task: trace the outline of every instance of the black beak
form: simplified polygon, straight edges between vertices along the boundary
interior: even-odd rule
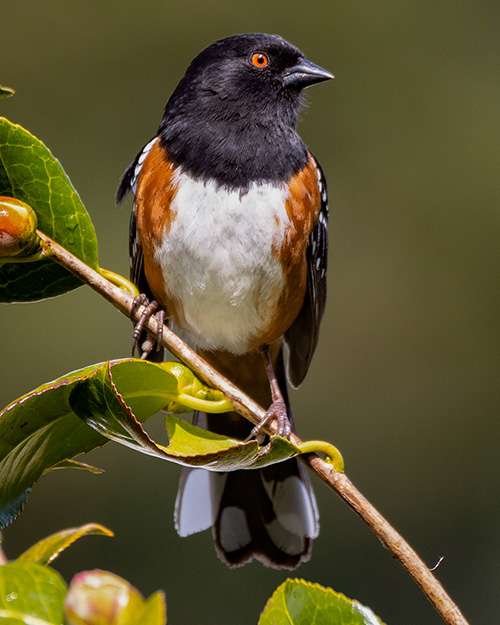
[[[283,73],[283,77],[285,85],[301,89],[320,82],[335,78],[331,73],[306,59],[300,59],[295,65],[288,69]]]

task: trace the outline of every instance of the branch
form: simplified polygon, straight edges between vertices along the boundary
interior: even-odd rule
[[[403,538],[356,488],[344,473],[338,471],[330,464],[314,454],[305,454],[300,458],[321,480],[353,509],[408,572],[447,625],[469,625],[459,610],[440,583],[417,554]],[[163,337],[160,343],[208,384],[222,391],[237,412],[256,425],[265,417],[265,410],[207,363],[167,327],[163,325]],[[71,272],[96,291],[136,323],[145,309],[141,307],[132,314],[133,295],[112,283],[41,232],[37,231],[42,243],[42,254],[48,256]],[[158,326],[155,318],[151,317],[144,326],[154,336],[158,336]],[[303,442],[292,433],[290,438],[294,444],[299,445]],[[275,433],[275,425],[271,424],[269,429],[271,433]]]

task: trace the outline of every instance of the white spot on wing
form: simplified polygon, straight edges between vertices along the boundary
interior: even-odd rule
[[[272,500],[274,510],[278,523],[289,532],[300,537],[308,537],[313,538],[317,536],[318,532],[317,511],[314,503],[311,499],[308,487],[297,475],[292,475],[283,481],[269,482],[263,480],[264,487]]]
[[[275,519],[269,523],[265,523],[266,530],[273,543],[281,550],[289,555],[294,556],[301,554],[304,550],[304,538],[288,531]]]
[[[225,507],[221,514],[220,524],[220,539],[221,545],[224,551],[230,552],[235,551],[245,546],[251,542],[251,536],[248,527],[245,514],[243,510],[235,506]]]
[[[159,137],[155,137],[145,146],[140,154],[135,167],[133,177],[131,181],[131,187],[134,193],[136,192],[137,181],[141,171],[143,162],[147,156],[151,149],[157,141]]]
[[[183,475],[183,480],[180,485],[175,515],[176,527],[178,534],[184,537],[205,530],[213,525],[218,508],[226,476],[222,474],[215,474],[203,469],[188,469]]]

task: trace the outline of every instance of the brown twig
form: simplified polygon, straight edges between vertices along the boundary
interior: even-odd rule
[[[408,572],[443,619],[449,625],[469,625],[460,611],[433,574],[421,559],[405,540],[355,487],[344,473],[335,470],[332,465],[313,454],[300,457],[322,481],[348,504],[364,521],[386,547]],[[237,412],[257,425],[264,417],[266,411],[203,360],[176,335],[168,327],[164,326],[162,344],[208,384],[222,391]],[[141,307],[132,313],[133,295],[119,288],[42,233],[38,232],[46,254],[51,256],[55,261],[70,271],[108,300],[123,313],[136,322],[145,308]],[[158,336],[158,329],[156,319],[152,316],[145,326],[151,334]],[[298,445],[303,442],[292,433],[291,441]],[[272,423],[269,430],[275,430]]]

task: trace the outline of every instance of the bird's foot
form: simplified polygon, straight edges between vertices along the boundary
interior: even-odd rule
[[[289,438],[292,429],[290,421],[288,417],[287,410],[285,402],[280,398],[273,401],[260,423],[253,428],[249,437],[249,439],[253,439],[257,437],[263,429],[271,422],[276,421],[276,435],[286,438]]]
[[[147,359],[148,355],[152,352],[156,342],[158,352],[161,347],[161,342],[163,334],[163,326],[165,318],[165,311],[159,307],[158,303],[154,300],[150,301],[146,295],[143,293],[134,298],[132,306],[132,313],[136,312],[140,306],[146,306],[139,320],[135,325],[133,335],[132,356],[138,346],[141,359]],[[145,325],[153,315],[155,317],[158,325],[158,335],[156,339],[148,334],[147,337],[139,347],[138,342]]]

